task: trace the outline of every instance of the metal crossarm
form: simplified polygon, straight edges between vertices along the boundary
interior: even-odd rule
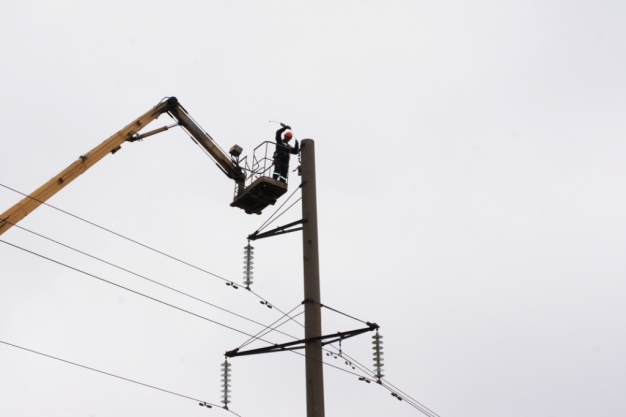
[[[225,357],[232,357],[277,352],[304,349],[307,343],[311,343],[322,340],[322,346],[359,335],[380,328],[376,323],[368,323],[368,327],[345,332],[339,332],[332,334],[280,344],[276,344],[271,346],[243,351],[236,349],[225,353]]]
[[[275,236],[302,230],[302,227],[290,229],[289,228],[297,225],[306,223],[307,221],[306,219],[302,219],[288,224],[284,226],[280,226],[267,232],[259,234],[257,231],[252,234],[248,236],[248,240],[255,240]]]

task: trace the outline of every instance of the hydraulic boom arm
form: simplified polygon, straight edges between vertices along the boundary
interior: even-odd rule
[[[217,145],[209,135],[200,128],[179,103],[174,96],[160,103],[152,109],[103,142],[98,146],[79,158],[63,171],[9,209],[0,216],[0,236],[21,220],[108,154],[117,152],[125,141],[132,141],[169,129],[165,127],[138,136],[140,130],[164,113],[170,114],[213,158],[228,177],[236,181],[239,194],[244,190],[245,174]]]

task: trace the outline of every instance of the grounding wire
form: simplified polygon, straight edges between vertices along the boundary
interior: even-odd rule
[[[52,242],[86,256],[123,271],[143,279],[170,290],[218,309],[246,320],[261,326],[265,328],[261,332],[271,328],[272,324],[269,325],[269,326],[224,308],[187,293],[181,291],[152,279],[107,261],[82,251],[43,235],[18,225],[8,222],[6,222],[20,229]],[[275,329],[272,329],[284,335],[292,337],[291,335]]]
[[[69,364],[89,370],[110,376],[129,382],[131,382],[140,385],[183,398],[201,402],[219,408],[223,408],[222,406],[202,400],[182,394],[171,391],[121,376],[100,370],[63,359],[47,354],[0,340],[0,343],[20,349],[28,352],[33,353],[49,358]],[[226,410],[235,415],[241,417],[240,415],[227,408]]]

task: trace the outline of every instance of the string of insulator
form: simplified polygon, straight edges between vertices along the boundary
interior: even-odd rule
[[[253,282],[253,263],[254,255],[253,248],[249,243],[244,249],[244,285],[248,288]]]
[[[382,344],[383,344],[382,340],[381,340],[383,336],[379,335],[377,330],[376,335],[372,336],[373,340],[373,345],[374,354],[373,358],[374,362],[374,374],[379,381],[383,376],[384,378],[383,371],[383,348]]]
[[[221,365],[222,369],[222,398],[221,402],[223,403],[225,408],[228,408],[228,404],[230,403],[231,394],[230,387],[231,387],[230,382],[231,382],[230,375],[231,370],[230,369],[231,365],[226,359],[225,362]]]

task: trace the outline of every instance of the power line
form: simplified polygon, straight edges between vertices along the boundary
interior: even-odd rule
[[[287,208],[282,212],[275,218],[264,226],[263,228],[258,231],[260,231],[262,230],[271,224],[279,218],[290,209],[297,203],[303,199],[301,198],[299,198]]]
[[[154,252],[229,283],[233,283],[232,281],[147,245],[97,224],[88,220],[14,189],[0,182],[0,186],[21,195],[32,199],[40,203],[88,224],[143,247]],[[0,239],[0,242],[4,243],[84,274],[158,302],[187,313],[254,338],[271,344],[271,342],[258,338],[247,333],[199,315],[146,295],[114,283],[86,272],[46,257]],[[223,310],[260,325],[264,325],[190,295],[179,291],[119,267],[121,269],[138,276],[207,304]],[[297,203],[301,198],[297,200],[277,217],[269,223],[268,222],[287,202],[297,191],[303,185],[301,184],[258,230],[265,228]],[[324,305],[322,306],[361,322],[368,323]],[[248,291],[263,301],[268,302],[267,300],[252,290]],[[387,381],[385,382],[403,394],[405,397],[412,398]],[[354,373],[323,362],[321,362],[327,365],[355,375],[359,375]],[[286,314],[272,303],[271,303],[274,308],[285,315]],[[296,337],[280,331],[277,331],[292,338],[297,339]],[[300,322],[293,320],[295,316],[289,318],[301,326],[304,327]],[[22,229],[37,235],[36,233],[19,226],[16,226]],[[83,252],[60,243],[58,243],[78,252]],[[108,263],[96,257],[92,258]],[[298,352],[292,352],[304,356],[306,356]],[[52,239],[38,235],[52,241]],[[271,329],[269,325],[265,329]],[[83,253],[91,257],[93,256]],[[117,266],[109,263],[112,266]],[[438,415],[431,411],[436,416]]]
[[[255,337],[248,333],[200,315],[155,298],[129,288],[97,276],[82,270],[45,256],[29,250],[3,240],[0,240],[0,242],[6,244],[54,263],[104,282],[154,301],[175,309],[197,317],[245,335],[251,337]],[[263,340],[267,343],[271,343],[270,342]]]
[[[114,374],[76,363],[37,351],[0,340],[0,343],[33,353],[49,358],[69,364],[86,369],[103,374],[140,385],[183,398],[205,403],[215,407],[222,408],[222,406],[202,400],[192,397],[171,391],[151,385]],[[225,410],[239,417],[241,416],[229,409]]]
[[[76,215],[52,205],[44,201],[39,200],[31,196],[10,187],[4,184],[0,183],[0,186],[21,195],[34,200],[42,204],[72,217],[123,239],[129,241],[154,252],[200,271],[231,284],[234,282],[232,281],[178,258],[130,238]],[[260,299],[267,302],[267,300],[260,295],[250,289],[249,292],[253,294]],[[284,314],[284,312],[277,308],[278,311]],[[297,191],[296,189],[292,195]]]
[[[283,313],[282,317],[268,326],[263,326],[266,327],[255,335],[250,334],[192,312],[139,292],[107,280],[87,272],[55,260],[13,244],[0,239],[1,242],[26,252],[86,275],[136,294],[160,303],[183,312],[187,313],[218,325],[248,336],[250,337],[241,347],[243,347],[250,343],[251,340],[260,340],[266,343],[272,344],[272,343],[261,338],[281,326],[294,319],[298,315],[291,317],[290,315],[288,320],[273,329],[271,326],[283,319],[296,309],[300,304],[287,313]],[[362,376],[357,374],[335,366],[322,361],[324,364],[358,376]],[[298,339],[296,337],[277,330],[279,332],[295,339]],[[359,368],[369,374],[369,372],[361,368],[366,368],[361,365]],[[298,352],[292,352],[302,356],[309,357]],[[404,397],[409,395],[403,393]],[[355,360],[354,362],[358,364]],[[435,413],[434,415],[438,417]]]
[[[359,319],[347,314],[342,312],[323,304],[318,302],[314,300],[312,300],[312,302],[318,304],[322,307],[328,309],[337,313],[345,316],[360,322],[364,324],[369,325],[370,323],[366,321]]]
[[[175,309],[202,319],[250,337],[254,339],[262,341],[269,344],[273,344],[273,343],[259,337],[237,329],[179,307],[139,292],[107,280],[87,272],[63,263],[29,250],[3,240],[0,240],[0,242],[16,248],[36,256],[47,260],[75,271],[99,280],[125,290],[149,299]],[[363,376],[355,373],[321,361],[324,364],[357,376]],[[310,359],[317,361],[315,358],[311,358],[301,353],[292,351],[292,352]],[[285,314],[281,319],[285,317]]]
[[[381,381],[380,385],[384,387],[391,392],[398,394],[396,395],[402,394],[401,397],[409,404],[413,406],[425,414],[432,417],[439,417],[439,415],[412,397],[393,385],[387,380],[381,377]],[[350,356],[343,350],[341,350],[339,355],[348,359],[350,363],[355,364],[355,366],[365,373],[371,377],[373,382],[377,379],[374,373],[366,367]],[[330,345],[332,347],[336,350],[340,350],[336,346]],[[390,387],[394,389],[388,388]]]
[[[272,222],[268,223],[272,218],[291,198],[302,186],[302,184],[300,184],[293,192],[275,211],[257,230],[259,232],[261,231],[271,223]],[[287,210],[292,207],[291,206],[287,209]],[[301,198],[300,199],[296,201],[296,202],[300,200]]]
[[[238,349],[240,349],[244,347],[259,337],[262,337],[258,335],[260,335],[268,329],[270,329],[272,325],[276,324],[295,310],[303,304],[300,303],[297,305],[287,313],[283,314],[280,318],[272,323],[264,329],[260,331],[256,334],[247,340],[238,347]],[[289,320],[280,325],[286,324]],[[268,334],[271,330],[266,333],[262,335]],[[291,320],[294,317],[290,317]]]
[[[287,316],[288,320],[275,327],[279,327],[293,320],[293,321],[297,323],[297,321],[295,321],[295,318],[305,313],[303,311],[299,313],[292,316]],[[272,328],[268,327],[267,331],[263,331],[265,332],[258,337],[264,337],[268,334],[272,332],[273,330]],[[294,336],[289,335],[291,336],[290,337],[296,340],[298,340],[299,339]],[[253,342],[254,341],[250,341],[250,342],[245,344],[247,345]]]
[[[229,280],[211,272],[175,257],[166,253],[130,238],[90,221],[64,210],[26,194],[0,183],[0,186],[19,194],[32,199],[40,203],[56,210],[88,224],[112,234],[116,236],[136,244],[161,255],[186,265],[200,271],[227,282],[233,282]]]
[[[55,260],[3,240],[0,240],[0,242],[47,260],[75,271],[99,280],[125,290],[165,305],[175,309],[189,314],[242,334],[269,344],[273,344],[273,343],[235,328],[218,322],[168,303],[147,295],[107,280],[103,278]],[[330,364],[327,365],[341,370],[360,377],[361,375],[351,372]],[[308,358],[307,356],[298,352],[292,352]],[[309,358],[314,360],[314,358]]]
[[[170,290],[208,305],[256,324],[265,328],[261,331],[271,328],[272,324],[268,326],[239,314],[214,304],[192,295],[184,292],[132,271],[115,264],[92,255],[80,250],[58,241],[13,223],[7,222],[20,229],[52,242],[86,256],[123,271],[143,279]],[[283,331],[275,330],[279,333],[292,337],[291,335],[281,332]]]

